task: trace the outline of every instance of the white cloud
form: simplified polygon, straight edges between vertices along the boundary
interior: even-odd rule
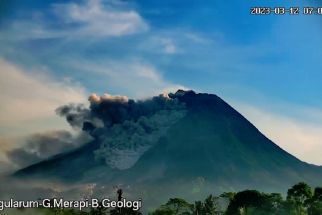
[[[155,35],[148,38],[142,43],[140,44],[140,48],[147,50],[150,52],[152,51],[152,52],[165,54],[172,55],[170,54],[175,54],[182,51],[182,50],[178,48],[178,45],[177,45],[175,40],[171,38],[173,35],[170,37],[166,35],[162,36],[162,34],[166,34],[163,32],[158,32],[158,34],[160,35],[156,36]],[[178,35],[175,36],[179,37]]]
[[[0,58],[0,101],[0,135],[3,137],[25,135],[35,132],[40,132],[55,129],[67,128],[67,122],[55,115],[55,109],[59,106],[68,103],[73,102],[77,103],[86,101],[86,94],[84,89],[80,86],[66,79],[60,82],[45,74],[44,71],[39,72],[31,71],[26,71]]]
[[[117,37],[145,32],[149,30],[149,26],[136,10],[125,8],[126,4],[118,3],[115,0],[113,4],[108,4],[112,1],[105,2],[98,0],[85,0],[68,3],[54,4],[48,14],[37,12],[37,16],[27,17],[23,20],[19,19],[11,22],[11,25],[6,28],[1,30],[2,38],[0,39],[19,40],[37,39],[62,38],[71,40],[84,39],[101,39],[111,37]],[[54,18],[47,15],[51,14]]]
[[[136,11],[132,10],[121,10],[114,8],[110,5],[106,5],[100,0],[86,0],[82,4],[76,3],[58,4],[53,7],[57,15],[63,19],[67,25],[77,25],[74,34],[79,35],[97,37],[119,36],[132,34],[147,31],[148,29],[148,25],[143,19]]]
[[[283,115],[267,111],[254,106],[241,103],[234,103],[236,108],[239,111],[257,127],[261,131],[270,139],[281,147],[285,150],[302,160],[312,164],[322,165],[322,124],[314,122],[310,122],[293,117]],[[311,109],[300,110],[307,113],[312,111]],[[320,113],[316,116],[321,116],[321,111]]]
[[[214,42],[211,39],[200,35],[192,32],[188,32],[183,35],[190,40],[195,43],[208,45],[212,42]],[[217,34],[212,36],[216,38],[217,39],[219,39],[220,34],[218,32]]]
[[[177,52],[177,48],[174,43],[171,39],[162,39],[161,42],[164,46],[164,52],[168,54],[173,54]]]
[[[103,79],[107,89],[117,89],[117,92],[123,94],[133,97],[139,98],[156,95],[160,93],[167,92],[170,90],[173,91],[177,89],[187,89],[180,85],[174,84],[169,82],[165,80],[159,71],[151,65],[142,62],[138,60],[116,61],[104,60],[106,61],[102,61],[93,63],[89,62],[76,62],[69,65],[76,70],[85,72],[93,76],[100,77],[101,81]]]

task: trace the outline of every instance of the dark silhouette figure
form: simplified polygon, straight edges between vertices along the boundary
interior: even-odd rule
[[[123,192],[122,189],[118,189],[117,191],[118,197],[118,201],[121,201],[123,197],[122,196]],[[118,211],[121,215],[122,213],[122,208],[118,208]]]

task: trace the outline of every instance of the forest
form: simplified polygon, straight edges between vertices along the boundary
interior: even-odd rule
[[[225,192],[218,196],[210,195],[203,200],[193,202],[189,202],[182,198],[171,198],[165,203],[147,214],[151,215],[272,215],[322,215],[322,187],[311,188],[308,184],[301,182],[288,189],[285,199],[280,193],[266,193],[255,190],[245,190],[238,192]],[[142,212],[133,210],[129,208],[117,208],[111,209],[100,207],[96,208],[92,208],[87,211],[81,211],[73,209],[61,208],[38,208],[35,214],[54,215],[139,215],[146,214]],[[19,214],[30,213],[30,209],[20,208],[19,210]],[[123,198],[121,190],[118,190],[119,196],[119,200]],[[8,215],[12,213],[4,213]]]

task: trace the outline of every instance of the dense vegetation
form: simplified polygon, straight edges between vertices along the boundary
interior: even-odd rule
[[[272,215],[322,215],[322,187],[316,187],[313,191],[310,186],[302,182],[295,185],[288,190],[285,200],[280,193],[263,193],[256,190],[246,190],[235,193],[231,192],[222,194],[218,196],[209,195],[204,201],[197,201],[193,203],[190,203],[183,199],[179,198],[171,198],[163,205],[162,205],[154,211],[149,213],[149,215]],[[109,210],[105,208],[94,208],[87,212],[74,210],[70,209],[40,209],[42,213],[40,214],[57,215],[103,215],[107,214],[114,215],[139,215],[143,213],[131,210],[133,209],[119,208]]]
[[[191,204],[182,199],[176,198],[170,199],[166,204],[150,214],[153,215],[173,215],[177,214],[184,215],[217,215],[221,214],[226,215],[272,215],[270,214],[279,215],[322,215],[322,187],[317,187],[312,191],[311,187],[304,183],[298,183],[288,190],[286,199],[284,200],[281,194],[275,193],[268,194],[259,192],[255,190],[246,190],[236,193],[224,193],[218,197],[210,195],[203,201],[197,201],[193,204]],[[222,206],[222,199],[226,199],[228,203],[226,208]]]

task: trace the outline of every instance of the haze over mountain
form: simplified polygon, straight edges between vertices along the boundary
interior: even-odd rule
[[[110,192],[114,185],[122,186],[130,197],[141,197],[151,205],[156,205],[172,196],[180,196],[190,199],[197,199],[211,193],[219,193],[225,191],[236,191],[242,189],[256,189],[272,192],[283,192],[292,185],[300,181],[304,181],[314,186],[322,184],[322,167],[311,165],[301,161],[279,147],[267,138],[252,124],[224,101],[216,95],[179,90],[174,94],[156,96],[150,99],[139,101],[135,101],[124,97],[107,95],[100,97],[93,95],[89,99],[91,103],[90,108],[72,105],[64,106],[56,110],[60,115],[65,117],[72,127],[79,127],[93,137],[92,141],[75,150],[57,155],[51,158],[22,169],[16,172],[13,177],[18,179],[52,181],[70,184],[95,184],[92,195],[101,196]]]

